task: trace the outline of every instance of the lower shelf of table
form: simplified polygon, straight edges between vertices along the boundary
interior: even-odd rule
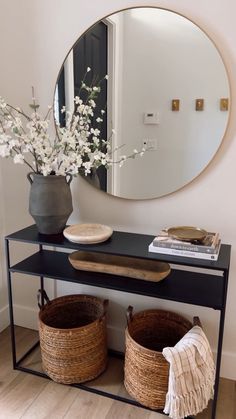
[[[124,360],[122,354],[114,351],[109,351],[109,355],[108,366],[105,372],[95,379],[89,382],[80,384],[73,384],[73,386],[83,390],[126,403],[148,410],[153,410],[141,405],[127,393],[123,383],[124,379]],[[33,344],[26,353],[20,356],[15,368],[20,371],[21,371],[49,379],[51,379],[43,372],[39,342],[34,340]],[[164,415],[163,410],[156,410],[154,411]],[[195,417],[189,416],[189,419]]]
[[[151,410],[141,405],[132,398],[127,392],[123,384],[123,379],[124,363],[122,354],[113,351],[109,351],[108,365],[106,371],[97,378],[86,383],[77,384],[73,384],[73,386],[81,389],[120,401]],[[27,355],[23,355],[17,363],[16,369],[22,371],[50,379],[44,372],[42,368],[39,344],[37,343],[32,347],[32,351]],[[163,413],[160,409],[158,412]]]

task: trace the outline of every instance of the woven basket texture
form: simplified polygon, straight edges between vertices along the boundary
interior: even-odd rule
[[[125,374],[124,384],[129,394],[141,404],[152,409],[163,409],[165,404],[165,400],[168,387],[169,365],[162,354],[163,347],[174,346],[186,333],[192,326],[191,322],[179,315],[172,312],[161,310],[147,310],[137,313],[131,317],[126,330]]]
[[[57,298],[51,301],[41,308],[39,315],[39,331],[42,360],[43,369],[50,378],[57,382],[65,384],[79,383],[91,380],[98,376],[105,370],[107,363],[107,350],[106,317],[104,307],[104,302],[96,297],[85,295],[70,295]]]

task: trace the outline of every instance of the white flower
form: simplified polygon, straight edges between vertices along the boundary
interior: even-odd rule
[[[99,124],[104,120],[100,117],[105,114],[105,109],[98,110],[101,116],[94,117],[94,108],[96,108],[96,99],[101,91],[100,82],[95,86],[92,84],[86,85],[86,74],[83,81],[80,86],[83,90],[83,99],[79,94],[74,98],[75,110],[72,112],[67,110],[64,105],[60,111],[64,115],[63,119],[65,123],[62,125],[57,121],[56,126],[57,135],[54,140],[51,135],[50,118],[52,111],[51,105],[47,108],[46,116],[42,117],[38,112],[39,105],[31,106],[34,112],[29,115],[25,114],[20,108],[10,106],[4,99],[0,97],[0,157],[11,157],[15,163],[21,164],[25,163],[35,172],[47,176],[53,172],[57,175],[65,176],[68,174],[77,175],[81,168],[86,175],[90,173],[93,168],[97,168],[103,166],[107,168],[117,162],[121,167],[125,161],[138,155],[143,155],[145,149],[142,149],[141,153],[134,149],[132,154],[114,158],[114,152],[118,153],[121,146],[113,148],[111,141],[112,135],[117,133],[113,129],[109,139],[100,138],[102,133],[98,128]],[[87,72],[91,71],[91,67],[87,67]],[[106,74],[105,79],[109,79]]]
[[[0,136],[0,144],[7,144],[10,139],[10,136],[8,135],[4,132],[2,132]]]
[[[4,124],[4,129],[8,129],[14,126],[13,121],[11,120],[7,120]]]
[[[109,76],[107,75],[106,74],[104,78],[107,80],[108,80]]]
[[[107,162],[107,158],[105,157],[104,156],[101,160],[102,165],[106,166]]]
[[[100,132],[100,130],[91,128],[91,133],[95,135],[95,136],[99,136]]]
[[[16,163],[23,164],[24,162],[24,156],[21,154],[16,154],[13,159],[14,161],[14,163],[18,164]]]
[[[0,108],[4,109],[5,107],[6,109],[6,105],[7,107],[5,100],[4,102],[3,98],[0,98]]]
[[[93,136],[92,139],[94,144],[98,147],[99,146],[99,142],[100,142],[99,138],[95,136]]]
[[[51,172],[51,167],[50,166],[46,164],[46,166],[45,164],[42,168],[42,172],[43,176],[46,176],[50,174]]]
[[[6,157],[10,156],[10,149],[8,145],[4,144],[0,144],[0,156],[2,157]]]
[[[77,108],[76,112],[77,111],[79,113],[83,113],[85,108],[85,105],[84,104],[80,104]]]
[[[85,167],[85,175],[90,174],[88,173],[92,173],[91,172],[92,165],[90,161],[85,162],[83,164],[84,169]]]
[[[11,149],[15,147],[20,147],[20,143],[18,139],[10,139],[8,143],[10,148]]]
[[[90,98],[89,103],[92,108],[95,108],[96,106],[96,104],[94,100],[92,98],[91,100]]]
[[[82,104],[83,102],[80,98],[79,96],[75,96],[74,101],[76,104]]]

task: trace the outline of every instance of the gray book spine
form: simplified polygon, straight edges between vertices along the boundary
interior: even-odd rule
[[[197,252],[211,254],[216,254],[219,248],[220,240],[217,244],[217,246],[195,245],[191,244],[177,243],[170,242],[157,240],[153,239],[153,246],[161,248],[171,249],[187,251],[193,252]]]
[[[201,252],[195,252],[177,249],[165,248],[161,247],[153,246],[153,243],[151,243],[148,248],[149,252],[153,252],[157,254],[174,255],[174,256],[187,257],[200,259],[213,260],[217,260],[218,258],[219,253],[219,249],[218,247],[218,252],[214,254],[210,254]]]

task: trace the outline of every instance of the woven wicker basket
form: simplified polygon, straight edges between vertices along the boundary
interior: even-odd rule
[[[94,379],[105,370],[107,363],[106,311],[108,300],[103,301],[95,297],[87,295],[71,295],[60,297],[50,301],[44,291],[41,298],[46,298],[47,304],[43,305],[39,304],[40,309],[39,316],[39,331],[42,360],[43,369],[50,378],[57,382],[65,384],[79,383]],[[38,301],[40,297],[40,292],[39,290]]]
[[[185,334],[192,326],[191,322],[185,319],[181,316],[172,312],[160,310],[147,310],[132,315],[133,307],[128,307],[127,314],[128,326],[126,330],[125,374],[124,384],[128,393],[144,406],[154,409],[163,409],[165,404],[165,400],[168,387],[169,365],[162,354],[162,349],[167,346],[174,346]]]

